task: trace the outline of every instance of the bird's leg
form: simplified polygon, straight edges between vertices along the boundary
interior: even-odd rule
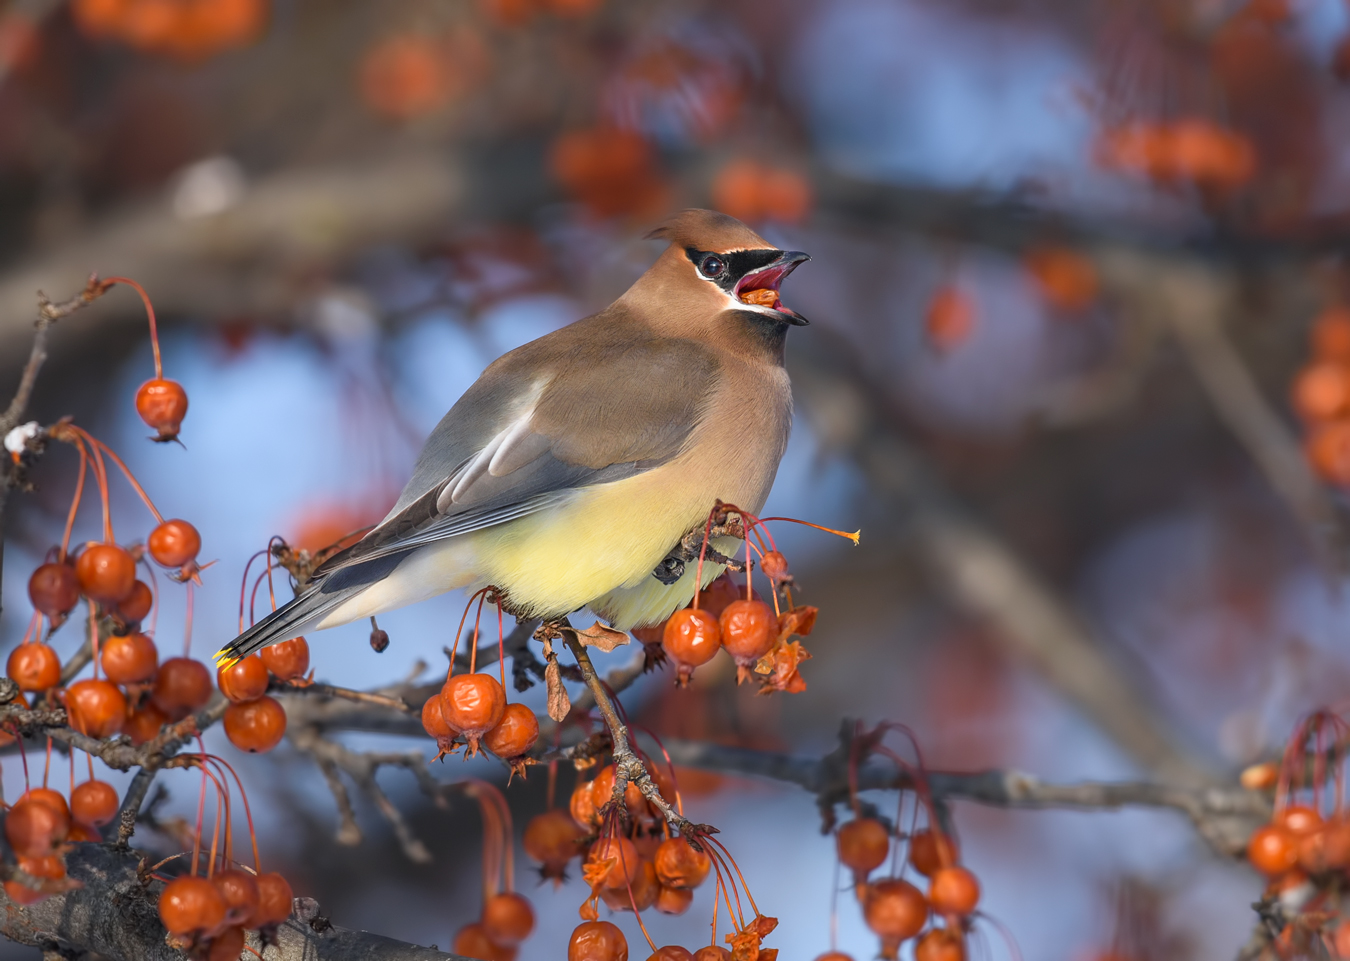
[[[661,814],[670,826],[688,839],[701,834],[717,833],[717,829],[709,825],[695,824],[687,819],[663,798],[641,759],[630,747],[628,730],[620,718],[584,647],[570,628],[564,627],[561,632],[578,665],[583,679],[591,693],[610,733],[615,774],[615,783],[612,801],[621,812],[625,810],[624,795],[629,782],[635,783],[643,795]]]
[[[741,572],[745,570],[745,562],[738,561],[719,552],[710,543],[704,548],[705,534],[709,541],[717,537],[728,536],[743,540],[745,536],[744,526],[738,515],[719,512],[714,515],[711,528],[700,526],[689,531],[652,572],[657,580],[668,586],[677,582],[684,573],[686,565],[698,559],[702,550],[705,562],[721,565],[732,571]]]

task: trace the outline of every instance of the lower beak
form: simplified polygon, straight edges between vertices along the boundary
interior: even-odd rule
[[[784,251],[781,255],[765,267],[755,273],[759,274],[774,272],[777,276],[774,286],[775,290],[787,276],[799,265],[812,259],[809,255],[801,251]],[[806,326],[810,323],[805,317],[782,305],[780,300],[774,309],[780,314],[783,322],[797,326]]]

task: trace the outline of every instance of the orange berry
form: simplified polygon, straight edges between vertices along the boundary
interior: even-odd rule
[[[1267,761],[1258,763],[1245,768],[1240,775],[1240,784],[1248,790],[1268,790],[1274,788],[1278,782],[1279,768],[1275,763]]]
[[[567,961],[628,961],[628,947],[626,939],[621,930],[615,925],[606,921],[586,921],[577,926],[569,939]]]
[[[77,821],[96,826],[100,826],[111,822],[116,815],[120,805],[118,795],[114,787],[106,782],[91,779],[78,785],[72,790],[70,802],[71,815]]]
[[[201,548],[201,538],[195,527],[187,521],[179,519],[172,519],[163,522],[153,529],[147,540],[147,548],[154,561],[167,568],[180,568],[196,558]]]
[[[65,797],[60,792],[53,789],[40,787],[30,789],[20,796],[19,800],[30,800],[47,805],[69,817],[70,809]]]
[[[88,36],[97,38],[113,36],[118,32],[128,9],[135,0],[74,0],[71,6],[71,13],[77,27]]]
[[[1298,859],[1297,837],[1285,827],[1275,824],[1268,824],[1259,828],[1252,834],[1248,844],[1248,859],[1256,869],[1269,877],[1276,877],[1287,872],[1296,866]]]
[[[115,544],[96,543],[88,545],[76,560],[76,573],[81,592],[95,602],[109,606],[115,605],[130,595],[136,582],[135,571],[135,562],[130,553]]]
[[[529,900],[522,895],[512,892],[501,892],[487,899],[483,907],[482,923],[486,934],[493,943],[504,946],[514,946],[524,941],[532,933],[535,923],[535,916]]]
[[[441,707],[446,723],[464,736],[467,742],[466,756],[471,756],[477,751],[479,739],[499,723],[504,715],[506,706],[506,695],[498,681],[486,674],[476,673],[458,675],[447,680],[440,693]]]
[[[694,953],[694,961],[731,961],[733,955],[727,949],[717,945],[705,945]]]
[[[1344,362],[1350,361],[1350,308],[1338,305],[1326,308],[1315,320],[1310,333],[1312,352],[1317,359]]]
[[[228,699],[236,703],[242,703],[254,700],[266,693],[270,683],[270,675],[260,656],[251,655],[235,662],[228,667],[217,669],[217,686]]]
[[[156,441],[165,442],[175,440],[188,409],[188,398],[181,385],[172,380],[157,378],[144,382],[137,392],[135,402],[137,412],[148,426],[157,431]]]
[[[657,878],[663,886],[675,889],[692,889],[701,885],[709,874],[712,864],[710,856],[706,851],[696,850],[684,837],[670,837],[661,842],[653,860]]]
[[[581,840],[585,832],[567,812],[555,809],[534,816],[528,823],[523,834],[523,847],[529,857],[539,862],[544,877],[560,878],[568,862],[582,852]]]
[[[16,683],[22,691],[41,692],[57,686],[60,682],[61,668],[59,658],[53,648],[40,642],[21,644],[12,651],[7,661],[7,676]]]
[[[677,665],[678,681],[686,683],[693,669],[709,661],[715,656],[721,645],[719,621],[708,610],[687,608],[673,613],[666,623],[663,634],[662,645],[667,654]]]
[[[227,737],[238,748],[253,753],[265,753],[276,747],[285,735],[287,718],[284,708],[272,697],[264,696],[245,703],[232,703],[225,711],[223,723]]]
[[[790,579],[790,572],[787,560],[783,554],[775,550],[764,553],[760,560],[760,570],[773,581],[784,581]]]
[[[240,925],[250,921],[257,912],[260,896],[257,882],[253,874],[239,869],[218,870],[211,879],[226,904],[225,924]]]
[[[107,679],[114,684],[123,685],[148,681],[155,676],[158,663],[157,647],[146,634],[132,633],[122,636],[113,636],[104,641],[100,649],[100,663]]]
[[[1310,464],[1323,479],[1333,484],[1350,487],[1350,421],[1334,421],[1313,425],[1304,445]]]
[[[310,654],[306,639],[302,636],[272,644],[263,648],[259,653],[264,665],[279,680],[283,681],[303,676],[309,670]]]
[[[914,885],[899,879],[886,879],[869,886],[864,897],[864,918],[867,926],[883,940],[883,944],[889,946],[914,936],[923,928],[928,916],[928,905],[922,893]]]
[[[593,828],[599,825],[599,815],[597,807],[594,801],[593,789],[593,781],[577,782],[569,802],[569,811],[571,816],[577,824]]]
[[[294,895],[291,885],[279,872],[260,873],[256,878],[259,894],[258,911],[246,926],[252,930],[282,923],[289,919],[293,910]]]
[[[1350,412],[1350,369],[1339,362],[1325,361],[1310,364],[1297,375],[1292,386],[1292,403],[1297,413],[1306,421],[1332,420]]]
[[[980,897],[980,886],[974,874],[964,867],[952,866],[938,869],[931,877],[928,898],[930,905],[935,912],[943,914],[964,916],[973,913]]]
[[[1025,264],[1047,302],[1055,309],[1071,313],[1082,311],[1093,303],[1098,293],[1098,280],[1096,270],[1091,261],[1075,251],[1068,248],[1053,246],[1034,249],[1025,254]]]
[[[723,610],[719,619],[719,628],[722,644],[738,666],[747,668],[753,665],[777,643],[777,617],[771,607],[762,601],[739,599],[732,602]]]
[[[377,112],[394,119],[403,120],[435,111],[447,101],[452,85],[447,55],[430,37],[413,34],[391,36],[379,42],[368,51],[362,61],[360,71],[360,92],[365,103]]]
[[[29,580],[28,593],[34,608],[57,623],[63,620],[79,600],[79,582],[74,568],[69,563],[46,563],[35,569]]]
[[[128,736],[134,746],[139,746],[157,737],[169,719],[147,699],[137,711],[128,710],[122,732]]]
[[[533,747],[539,737],[539,724],[534,712],[524,705],[517,702],[506,706],[500,721],[485,735],[483,742],[486,747],[500,758],[509,759],[523,756]]]
[[[516,947],[496,944],[488,937],[482,922],[473,922],[463,927],[457,932],[451,950],[457,955],[482,961],[514,961],[518,952]]]
[[[436,740],[440,754],[447,753],[453,748],[453,743],[457,733],[445,720],[441,705],[439,693],[429,698],[424,704],[421,713],[421,719],[424,729],[430,737]]]
[[[225,919],[227,908],[225,900],[211,881],[203,877],[191,876],[181,876],[171,881],[166,885],[159,898],[159,914],[166,929],[172,934],[181,936],[214,930],[222,924]]]
[[[968,339],[975,325],[976,313],[974,302],[969,296],[954,286],[942,286],[935,292],[927,308],[924,319],[926,335],[931,346],[941,353],[952,350]]]
[[[940,835],[932,830],[926,829],[915,832],[910,838],[908,858],[911,864],[922,875],[930,877],[940,868],[954,863],[959,855],[958,846],[954,838],[945,834]]]
[[[199,661],[184,657],[173,657],[162,663],[155,677],[151,698],[155,706],[171,720],[178,721],[199,710],[209,702],[213,687],[208,669]]]
[[[830,951],[818,956],[814,961],[853,961],[853,957],[841,951]]]
[[[964,940],[960,933],[950,928],[931,930],[922,936],[915,946],[915,961],[965,961],[966,956]]]
[[[607,837],[599,840],[592,846],[588,856],[588,862],[599,864],[612,859],[612,863],[603,879],[603,886],[610,888],[625,886],[636,877],[642,862],[636,848],[629,839],[621,837]]]
[[[20,799],[5,816],[5,836],[14,852],[20,856],[40,858],[53,854],[68,834],[70,826],[69,814],[51,804],[34,799]]]
[[[592,803],[597,811],[604,808],[613,798],[617,776],[615,766],[611,764],[605,766],[590,783]],[[640,790],[634,782],[630,781],[625,785],[624,802],[630,813],[640,815],[645,805],[645,799]]]
[[[66,870],[63,858],[57,855],[48,855],[41,857],[18,856],[18,866],[28,874],[36,878],[47,880],[60,880],[66,876]],[[24,906],[38,903],[51,895],[27,887],[16,881],[6,881],[3,887],[13,902]]]
[[[1303,836],[1319,830],[1323,824],[1322,816],[1314,809],[1305,805],[1293,804],[1286,807],[1275,815],[1274,822],[1281,825],[1296,836]]]
[[[668,945],[660,948],[654,953],[650,955],[647,961],[693,961],[694,955],[688,949],[674,945]],[[656,907],[661,911],[659,899]]]
[[[671,888],[662,886],[658,894],[655,905],[659,912],[670,915],[675,916],[684,914],[692,904],[694,893],[692,888]]]
[[[717,174],[712,183],[711,190],[713,207],[742,221],[753,222],[762,218],[766,209],[761,194],[761,187],[765,171],[756,161],[745,159],[729,161]]]
[[[661,887],[651,862],[647,860],[641,860],[631,884],[602,889],[601,898],[612,911],[632,911],[635,907],[638,912],[644,911],[652,907],[658,899]]]
[[[886,827],[876,818],[858,817],[840,826],[836,834],[838,856],[841,863],[855,873],[855,879],[862,880],[872,871],[884,863],[889,853],[890,839]]]
[[[124,624],[133,625],[137,624],[149,614],[153,606],[154,598],[149,586],[142,581],[136,580],[129,595],[117,604],[115,612]]]
[[[210,937],[205,961],[237,961],[244,951],[246,938],[242,927],[232,926]]]
[[[65,702],[70,724],[74,729],[91,737],[102,739],[119,733],[125,721],[127,710],[127,701],[122,692],[113,684],[105,680],[87,679],[72,684],[65,692]]]
[[[799,172],[778,169],[765,171],[759,193],[759,200],[768,219],[787,224],[796,224],[805,219],[812,206],[813,194],[810,182]]]

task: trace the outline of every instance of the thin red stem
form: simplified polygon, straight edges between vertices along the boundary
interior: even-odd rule
[[[137,282],[128,278],[118,276],[105,279],[104,283],[108,285],[119,283],[125,284],[132,287],[140,296],[146,309],[151,337],[156,379],[162,379],[162,368],[160,350],[157,334],[157,326],[154,310],[149,297],[144,288]]]

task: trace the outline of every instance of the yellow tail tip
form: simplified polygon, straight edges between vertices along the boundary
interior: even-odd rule
[[[227,670],[241,659],[231,653],[229,648],[222,648],[213,655],[213,661],[219,670]]]

